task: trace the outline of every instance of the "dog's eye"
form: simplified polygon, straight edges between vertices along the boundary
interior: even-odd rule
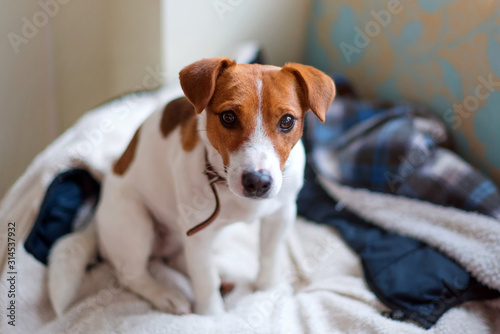
[[[234,112],[230,110],[226,110],[228,111],[223,111],[219,116],[222,125],[228,128],[232,128],[236,125],[237,119],[237,118]]]
[[[289,132],[293,128],[295,123],[295,119],[292,115],[288,114],[282,116],[279,122],[279,126],[281,131],[284,132]]]

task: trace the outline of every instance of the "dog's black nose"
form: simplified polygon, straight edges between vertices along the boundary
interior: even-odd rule
[[[265,170],[260,170],[258,171],[245,173],[242,177],[242,182],[244,189],[244,195],[248,197],[257,198],[262,197],[268,192],[271,187],[272,183],[272,178],[269,172]]]

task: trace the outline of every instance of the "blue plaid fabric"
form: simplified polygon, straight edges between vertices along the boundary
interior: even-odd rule
[[[361,100],[357,98],[351,86],[344,80],[336,80],[338,95],[327,114],[325,125],[314,117],[308,117],[306,124],[306,140],[311,148],[313,161],[318,171],[330,179],[349,186],[366,188],[373,191],[405,196],[422,200],[445,206],[450,206],[469,211],[474,211],[500,219],[500,194],[495,184],[453,152],[444,125],[429,112],[421,107],[412,105],[379,103]]]

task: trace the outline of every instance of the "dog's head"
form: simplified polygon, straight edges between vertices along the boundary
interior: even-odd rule
[[[282,173],[291,150],[301,137],[305,113],[310,109],[322,122],[335,94],[335,87],[332,79],[322,72],[312,67],[294,63],[290,63],[281,68],[273,66],[238,64],[227,58],[203,59],[186,67],[180,73],[180,82],[186,97],[193,105],[198,114],[205,112],[206,125],[206,137],[211,145],[218,151],[227,170],[227,179],[230,190],[238,196],[259,199],[273,197],[280,191],[283,178]]]

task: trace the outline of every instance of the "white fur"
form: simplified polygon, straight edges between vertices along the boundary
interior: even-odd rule
[[[282,174],[280,168],[280,163],[279,158],[270,139],[266,133],[263,121],[262,110],[262,80],[256,79],[256,86],[258,98],[258,107],[255,128],[249,141],[244,144],[238,151],[230,155],[230,162],[227,176],[229,188],[237,195],[243,197],[243,187],[241,183],[242,175],[245,173],[262,170],[265,170],[269,172],[273,181],[270,189],[266,195],[271,198],[275,196],[281,188],[282,182]]]
[[[261,125],[257,126],[251,140],[238,152],[231,156],[228,171],[228,184],[217,184],[221,205],[220,215],[211,225],[190,237],[186,236],[187,231],[211,215],[215,207],[215,199],[203,171],[205,164],[205,148],[209,153],[209,159],[219,173],[224,174],[222,158],[206,139],[206,116],[204,111],[199,117],[198,127],[201,140],[191,153],[183,151],[179,129],[174,130],[166,139],[161,135],[159,127],[162,112],[159,108],[141,126],[134,159],[125,174],[121,176],[110,173],[105,176],[101,198],[96,213],[96,222],[99,250],[102,256],[112,264],[121,283],[129,289],[149,301],[160,310],[175,313],[190,313],[190,303],[178,287],[162,285],[152,277],[146,266],[151,255],[167,257],[171,266],[190,277],[195,298],[194,312],[201,314],[219,314],[224,312],[224,304],[219,291],[220,279],[215,266],[212,251],[213,240],[221,228],[229,224],[240,221],[248,222],[261,221],[260,269],[255,286],[258,290],[269,288],[279,281],[280,267],[277,260],[284,247],[282,241],[288,227],[294,222],[296,215],[295,199],[302,185],[305,156],[301,142],[297,143],[290,154],[283,173],[287,175],[283,182],[278,158]],[[241,183],[241,172],[260,169],[269,169],[274,181],[270,199],[256,200],[242,197],[235,180]],[[60,302],[59,312],[65,308],[74,294],[68,294],[68,299],[54,298],[53,303]],[[263,119],[259,113],[259,123]],[[160,229],[164,233],[156,233]]]

